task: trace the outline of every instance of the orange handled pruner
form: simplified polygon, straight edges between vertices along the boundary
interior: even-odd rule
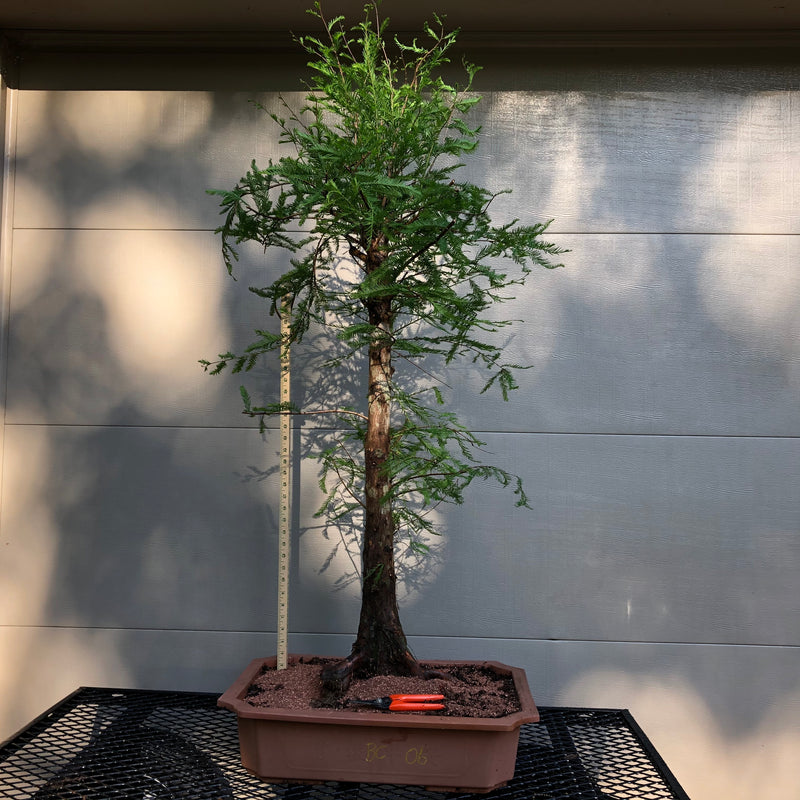
[[[445,699],[443,694],[394,694],[389,696],[368,700],[350,699],[349,704],[364,705],[382,710],[395,711],[424,711],[441,710],[445,706],[441,703],[431,702]]]

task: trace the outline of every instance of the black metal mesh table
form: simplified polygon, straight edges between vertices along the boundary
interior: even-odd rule
[[[414,787],[334,783],[290,786],[267,784],[245,772],[240,763],[235,715],[216,707],[216,694],[82,688],[65,699],[0,747],[0,798],[7,800],[113,800],[120,798],[142,800],[244,800],[252,798],[279,798],[285,800],[456,800],[468,797],[507,800],[689,800],[628,711],[566,708],[540,708],[541,723],[522,726],[515,778],[508,785],[485,795],[437,794]]]

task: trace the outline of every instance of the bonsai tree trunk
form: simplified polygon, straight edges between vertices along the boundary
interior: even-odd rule
[[[396,597],[396,577],[394,563],[394,543],[395,525],[391,502],[387,499],[391,488],[387,465],[391,444],[391,321],[390,302],[382,300],[369,305],[370,321],[375,327],[369,350],[368,420],[364,446],[365,472],[365,524],[362,551],[362,604],[358,632],[353,652],[363,659],[365,669],[373,674],[388,672],[408,672],[403,666],[408,657],[406,641],[400,623]]]
[[[390,498],[391,481],[387,464],[391,451],[392,377],[394,370],[391,362],[394,314],[391,294],[364,302],[373,331],[368,351],[368,405],[366,434],[364,440],[365,489],[364,506],[364,535],[362,547],[362,598],[358,631],[350,656],[334,668],[324,670],[322,677],[326,700],[333,702],[347,687],[354,673],[367,676],[379,674],[419,675],[424,673],[409,650],[399,616],[396,592],[396,575],[394,561],[395,521]],[[367,275],[373,275],[385,258],[383,236],[377,237],[367,251],[364,266]]]

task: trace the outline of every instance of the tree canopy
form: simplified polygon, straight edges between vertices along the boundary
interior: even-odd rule
[[[279,413],[332,413],[344,430],[336,442],[319,453],[326,501],[322,512],[335,518],[355,512],[365,514],[365,547],[376,525],[390,528],[391,540],[406,535],[412,547],[425,550],[421,534],[434,533],[429,511],[442,502],[461,503],[465,489],[476,479],[493,479],[513,488],[517,504],[527,504],[520,479],[480,459],[483,442],[450,411],[444,366],[463,359],[484,373],[483,392],[497,391],[504,400],[517,386],[515,371],[527,366],[505,361],[503,332],[513,323],[491,311],[512,297],[534,267],[558,267],[551,259],[564,251],[541,239],[549,223],[520,224],[516,219],[495,226],[488,212],[498,193],[459,179],[459,166],[478,146],[480,130],[469,123],[469,112],[481,99],[471,86],[478,68],[464,61],[464,84],[456,87],[441,77],[458,36],[436,15],[417,40],[405,41],[389,36],[375,4],[366,5],[363,21],[348,29],[342,16],[326,20],[318,3],[311,12],[322,22],[324,35],[297,38],[309,57],[312,75],[302,107],[270,115],[292,153],[262,167],[254,163],[232,190],[217,190],[225,222],[218,228],[227,269],[233,274],[242,243],[256,242],[266,249],[281,248],[291,253],[290,267],[268,286],[250,288],[278,315],[286,302],[292,307],[289,341],[262,329],[241,353],[226,352],[204,366],[210,372],[251,370],[262,355],[300,341],[311,331],[326,331],[340,345],[323,357],[325,369],[334,369],[361,352],[369,361],[366,410],[360,397],[341,397],[304,408],[254,403],[242,388],[245,412],[257,417]],[[363,581],[387,581],[389,565],[364,563]]]

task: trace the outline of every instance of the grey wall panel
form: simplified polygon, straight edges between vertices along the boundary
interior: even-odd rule
[[[524,222],[555,217],[554,230],[568,231],[761,233],[797,232],[797,196],[800,138],[795,120],[796,92],[692,92],[692,81],[679,92],[497,92],[484,97],[475,118],[484,125],[484,142],[464,172],[473,180],[501,189],[513,188],[514,194],[498,199],[496,213],[520,217]]]
[[[538,271],[503,311],[507,318],[525,321],[511,330],[503,356],[509,363],[530,364],[533,368],[518,374],[520,387],[507,406],[483,403],[476,397],[484,378],[462,367],[459,376],[447,379],[459,388],[451,394],[468,423],[482,430],[493,430],[719,435],[792,435],[800,425],[800,351],[797,344],[797,320],[800,315],[800,250],[796,236],[605,235],[557,235],[553,240],[573,250],[562,257],[566,268],[552,272]],[[463,383],[474,391],[463,392]]]
[[[507,405],[480,392],[487,376],[468,365],[454,365],[444,374],[452,407],[476,430],[771,436],[792,434],[800,425],[800,356],[795,328],[800,312],[800,243],[792,236],[606,235],[555,235],[555,241],[571,248],[562,271],[537,271],[505,311],[506,317],[522,321],[507,334],[505,360],[533,367],[518,374],[520,386]],[[217,237],[202,231],[21,231],[15,232],[6,419],[15,423],[100,424],[251,425],[241,414],[238,386],[243,382],[259,400],[277,401],[277,358],[268,359],[251,375],[208,377],[196,362],[248,343],[254,326],[276,330],[277,320],[266,315],[267,307],[246,290],[248,285],[266,285],[286,264],[286,255],[246,252],[233,282],[223,268]],[[342,392],[329,373],[311,369],[309,358],[331,347],[330,340],[314,339],[294,351],[293,386],[297,403],[324,402]],[[358,406],[366,395],[358,361],[351,361],[345,383],[348,401]],[[399,362],[397,377],[422,375]],[[308,426],[330,424],[315,418]]]
[[[422,560],[398,546],[402,612],[410,635],[482,637],[800,645],[800,551],[798,547],[800,456],[797,439],[754,438],[494,435],[487,437],[491,460],[524,478],[533,510],[515,509],[511,492],[489,484],[476,484],[463,507],[437,509],[436,518],[443,535],[430,540],[432,555]],[[277,435],[246,430],[150,428],[10,426],[7,433],[3,571],[9,597],[2,610],[4,624],[264,630],[274,624],[277,475]],[[358,613],[358,527],[328,526],[312,516],[321,501],[315,464],[307,461],[296,474],[291,619],[294,632],[354,632]],[[295,437],[298,452],[319,432]]]
[[[256,431],[229,431],[175,428],[11,426],[7,428],[3,506],[2,623],[9,625],[49,625],[126,628],[224,629],[230,627],[259,630],[274,624],[276,512],[278,480],[275,470],[277,442],[267,434],[264,442]]]
[[[487,92],[472,119],[483,128],[483,143],[460,175],[497,191],[513,188],[513,195],[499,197],[493,207],[499,221],[518,216],[527,222],[556,218],[554,230],[567,231],[762,233],[797,232],[800,138],[795,120],[796,92],[541,92]],[[205,228],[217,226],[216,204],[204,189],[229,187],[255,159],[263,162],[279,153],[276,126],[242,94],[202,92],[41,92],[23,92],[20,110],[20,149],[17,161],[16,227]],[[271,111],[281,111],[276,94],[255,95]],[[287,100],[298,105],[302,95],[288,92]]]
[[[93,424],[252,425],[242,418],[237,378],[207,376],[198,363],[200,358],[214,359],[218,353],[248,344],[253,327],[275,327],[253,295],[226,275],[217,238],[207,231],[16,230],[14,244],[7,419],[15,423]],[[286,264],[284,256],[268,261],[262,255],[249,260],[247,278],[258,286]],[[267,380],[276,392],[277,358],[255,382]]]
[[[257,430],[119,426],[12,426],[6,429],[3,499],[3,546],[0,575],[4,601],[0,606],[0,625],[263,631],[275,626],[277,589],[278,441],[276,430],[260,435]],[[322,500],[315,461],[295,467],[291,593],[292,631],[355,631],[358,617],[358,560],[349,529],[326,525],[313,517]],[[303,453],[304,447],[299,431],[295,436],[295,453]]]
[[[523,476],[533,511],[514,509],[510,492],[491,486],[476,487],[462,507],[441,511],[443,538],[433,556],[434,579],[403,610],[411,633],[433,635],[446,628],[450,635],[631,641],[746,643],[795,645],[800,643],[800,552],[797,532],[800,527],[800,500],[795,489],[800,479],[800,451],[796,440],[699,437],[548,436],[487,436],[493,461]]]
[[[279,153],[274,123],[249,101],[256,98],[270,111],[282,110],[276,95],[194,92],[39,92],[21,92],[15,221],[17,228],[91,228],[210,229],[218,224],[218,200],[205,194],[207,189],[228,188],[244,173],[254,158],[264,163]]]

